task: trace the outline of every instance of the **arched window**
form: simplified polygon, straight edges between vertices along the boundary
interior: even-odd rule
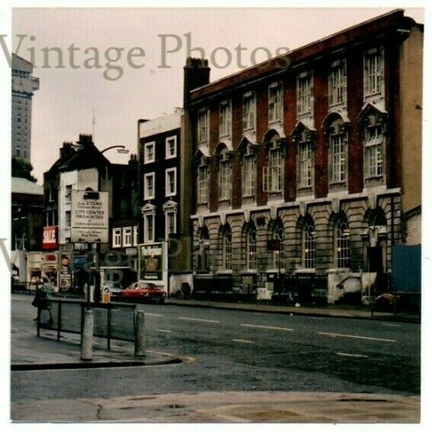
[[[315,269],[316,247],[316,238],[315,227],[313,222],[311,218],[308,218],[305,222],[303,226],[303,259],[304,267],[308,269]]]
[[[219,169],[219,200],[228,200],[231,198],[232,184],[232,171],[231,160],[230,160],[228,151],[229,150],[225,149],[220,152]]]
[[[381,208],[377,208],[376,210],[371,213],[369,225],[373,227],[378,226],[386,226],[387,224],[387,220],[384,212]]]
[[[347,218],[343,214],[338,220],[335,226],[336,255],[336,262],[338,268],[350,268],[350,232],[348,223]]]
[[[283,268],[284,256],[284,251],[285,231],[282,222],[279,220],[274,224],[271,235],[271,238],[279,243],[279,250],[272,251],[273,268],[278,269]]]
[[[232,234],[231,230],[229,226],[227,226],[223,229],[222,236],[222,266],[224,270],[232,270]]]
[[[246,236],[246,241],[247,263],[247,269],[255,270],[257,267],[257,234],[256,230],[255,225],[252,224],[247,231]]]

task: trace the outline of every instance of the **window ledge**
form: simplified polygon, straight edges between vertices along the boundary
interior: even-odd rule
[[[329,111],[336,109],[341,109],[346,110],[347,108],[347,104],[344,100],[344,102],[340,102],[333,104],[329,105]]]
[[[241,273],[239,274],[244,275],[255,275],[257,274],[257,270],[255,269],[247,269],[239,272]]]
[[[282,120],[279,118],[280,119],[276,119],[270,120],[269,118],[269,125],[280,124],[282,124]]]
[[[299,268],[301,269],[297,269],[293,272],[296,274],[303,273],[307,273],[314,274],[316,273],[316,269],[314,268],[315,269],[303,268]]]
[[[365,181],[372,181],[383,180],[384,175],[378,175],[376,176],[370,176],[365,178]]]

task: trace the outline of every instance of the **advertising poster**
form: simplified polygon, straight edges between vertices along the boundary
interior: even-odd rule
[[[163,243],[154,243],[156,244],[142,245],[140,247],[140,280],[153,281],[163,281],[164,261],[164,250]]]

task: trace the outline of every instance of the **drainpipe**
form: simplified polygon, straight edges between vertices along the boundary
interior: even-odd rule
[[[141,185],[142,184],[141,179],[141,171],[142,166],[141,157],[140,132],[140,125],[148,121],[147,119],[137,119],[137,157],[138,161],[137,166],[137,181],[136,185],[137,189],[137,213],[136,217],[137,225],[137,260],[139,259],[139,248],[141,233],[141,204],[142,204],[141,200],[142,196]],[[138,281],[140,277],[139,272],[139,262],[137,261],[137,279]]]

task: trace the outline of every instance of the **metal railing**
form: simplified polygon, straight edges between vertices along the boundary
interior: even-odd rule
[[[37,283],[27,282],[23,282],[12,280],[11,287],[11,293],[16,294],[23,294],[34,295],[36,291]]]
[[[94,313],[94,337],[107,338],[107,348],[110,349],[112,339],[135,342],[136,332],[136,305],[115,303],[99,304],[91,303],[90,306]],[[37,324],[37,336],[40,336],[41,329],[46,329],[57,332],[57,340],[60,340],[62,332],[73,333],[82,335],[84,323],[84,313],[88,305],[87,302],[77,300],[59,299],[49,299],[46,307],[38,307]]]

